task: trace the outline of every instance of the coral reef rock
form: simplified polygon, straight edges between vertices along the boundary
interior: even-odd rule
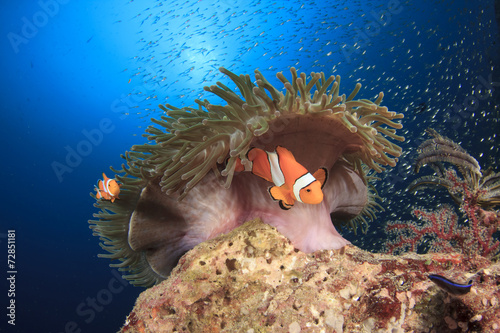
[[[275,229],[255,219],[230,232],[198,245],[183,256],[169,278],[161,283],[143,292],[139,297],[133,310],[127,318],[121,332],[377,332],[489,332],[500,331],[500,263],[494,263],[482,257],[465,258],[460,254],[434,254],[418,255],[413,253],[397,256],[370,253],[350,245],[339,251],[322,251],[306,254],[294,248],[289,241]],[[474,281],[471,291],[462,297],[449,295],[427,278],[430,273],[443,275],[459,283],[467,283],[470,278]]]

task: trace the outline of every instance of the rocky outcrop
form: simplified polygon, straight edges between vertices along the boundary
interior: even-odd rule
[[[229,233],[200,244],[183,256],[169,278],[141,293],[121,332],[350,332],[489,332],[500,331],[500,263],[493,264],[481,256],[465,259],[461,254],[408,254],[397,256],[370,253],[353,246],[347,246],[341,251],[322,251],[306,254],[294,248],[289,241],[272,227],[257,220],[247,223]],[[429,273],[440,274],[463,284],[472,278],[474,284],[469,293],[463,296],[453,296],[442,290],[427,278]]]

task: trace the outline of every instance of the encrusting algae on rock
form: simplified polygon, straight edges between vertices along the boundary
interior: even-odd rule
[[[379,94],[374,101],[354,99],[362,86],[358,83],[349,96],[339,94],[340,76],[325,77],[324,73],[298,74],[293,67],[291,82],[280,72],[276,77],[284,84],[285,94],[272,86],[259,71],[255,71],[256,82],[252,82],[249,75],[237,75],[221,67],[221,72],[228,76],[237,86],[240,96],[222,83],[203,88],[224,100],[226,105],[211,104],[208,100],[196,100],[198,108],[176,108],[170,105],[160,106],[166,113],[158,119],[152,119],[157,126],[148,127],[146,136],[153,143],[134,146],[125,155],[126,163],[121,170],[115,170],[117,180],[121,182],[120,201],[97,200],[96,207],[101,209],[90,223],[95,235],[100,237],[103,248],[109,253],[100,256],[121,262],[112,265],[129,274],[123,276],[136,286],[151,286],[167,278],[181,256],[198,244],[233,229],[256,217],[275,227],[292,242],[296,248],[308,253],[320,250],[339,249],[350,243],[339,235],[334,226],[347,222],[354,229],[358,224],[365,230],[369,221],[380,207],[375,201],[378,196],[370,184],[370,169],[380,173],[384,166],[394,166],[402,149],[389,140],[405,140],[395,132],[403,126],[395,121],[404,117],[380,105],[384,93]],[[235,172],[236,162],[248,164],[247,153],[251,148],[258,148],[271,153],[279,146],[286,148],[306,170],[312,171],[324,168],[328,174],[328,179],[324,185],[322,203],[314,205],[296,202],[290,210],[282,210],[268,193],[269,182],[247,172]]]
[[[413,253],[397,256],[370,253],[350,245],[339,251],[319,251],[309,254],[299,251],[273,227],[256,220],[247,223],[229,233],[200,244],[183,256],[169,278],[160,284],[145,291],[138,298],[121,331],[125,333],[149,332],[374,332],[495,332],[500,330],[500,292],[497,287],[500,282],[500,265],[480,256],[466,258],[460,254],[434,254],[418,255]],[[428,279],[428,274],[441,274],[456,280],[473,279],[471,291],[463,296],[455,297],[445,292]]]

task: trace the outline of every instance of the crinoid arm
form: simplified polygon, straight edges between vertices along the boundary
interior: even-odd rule
[[[445,187],[448,191],[453,199],[457,204],[461,204],[466,200],[471,201],[485,209],[489,209],[500,204],[500,173],[494,173],[490,167],[483,174],[479,164],[476,159],[467,153],[460,145],[441,135],[431,128],[426,132],[434,138],[427,140],[420,145],[419,150],[419,154],[415,162],[415,172],[419,172],[420,168],[425,165],[430,166],[435,171],[435,175],[430,175],[421,177],[412,182],[408,188],[411,192],[430,187]],[[451,165],[448,169],[444,165],[445,163]],[[457,173],[460,173],[462,177],[459,177]]]
[[[419,154],[415,162],[415,172],[418,173],[420,168],[424,165],[433,164],[441,162],[448,162],[460,168],[462,173],[473,173],[479,175],[481,174],[479,163],[463,149],[460,145],[441,135],[432,129],[427,129],[427,133],[434,138],[427,140],[420,145],[418,149],[419,150]]]
[[[479,180],[479,188],[482,194],[478,199],[478,204],[485,208],[492,208],[496,206],[500,205],[500,172],[495,173],[490,167],[484,173],[483,177]]]

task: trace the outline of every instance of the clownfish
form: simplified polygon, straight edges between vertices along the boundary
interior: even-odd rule
[[[318,204],[322,202],[323,198],[323,194],[322,189],[327,179],[327,171],[324,167],[319,169],[313,174],[309,173],[308,170],[296,161],[292,153],[284,147],[278,146],[274,152],[267,152],[258,148],[251,148],[247,154],[247,159],[251,162],[245,166],[237,158],[235,171],[250,171],[254,174],[270,182],[274,183],[275,186],[269,188],[269,192],[273,200],[279,201],[280,208],[287,210],[291,208],[296,201],[309,204]]]
[[[120,184],[114,179],[109,179],[103,172],[103,179],[98,181],[98,187],[94,186],[96,193],[97,191],[96,198],[99,199],[109,200],[112,202],[119,198],[118,196],[120,192]]]

